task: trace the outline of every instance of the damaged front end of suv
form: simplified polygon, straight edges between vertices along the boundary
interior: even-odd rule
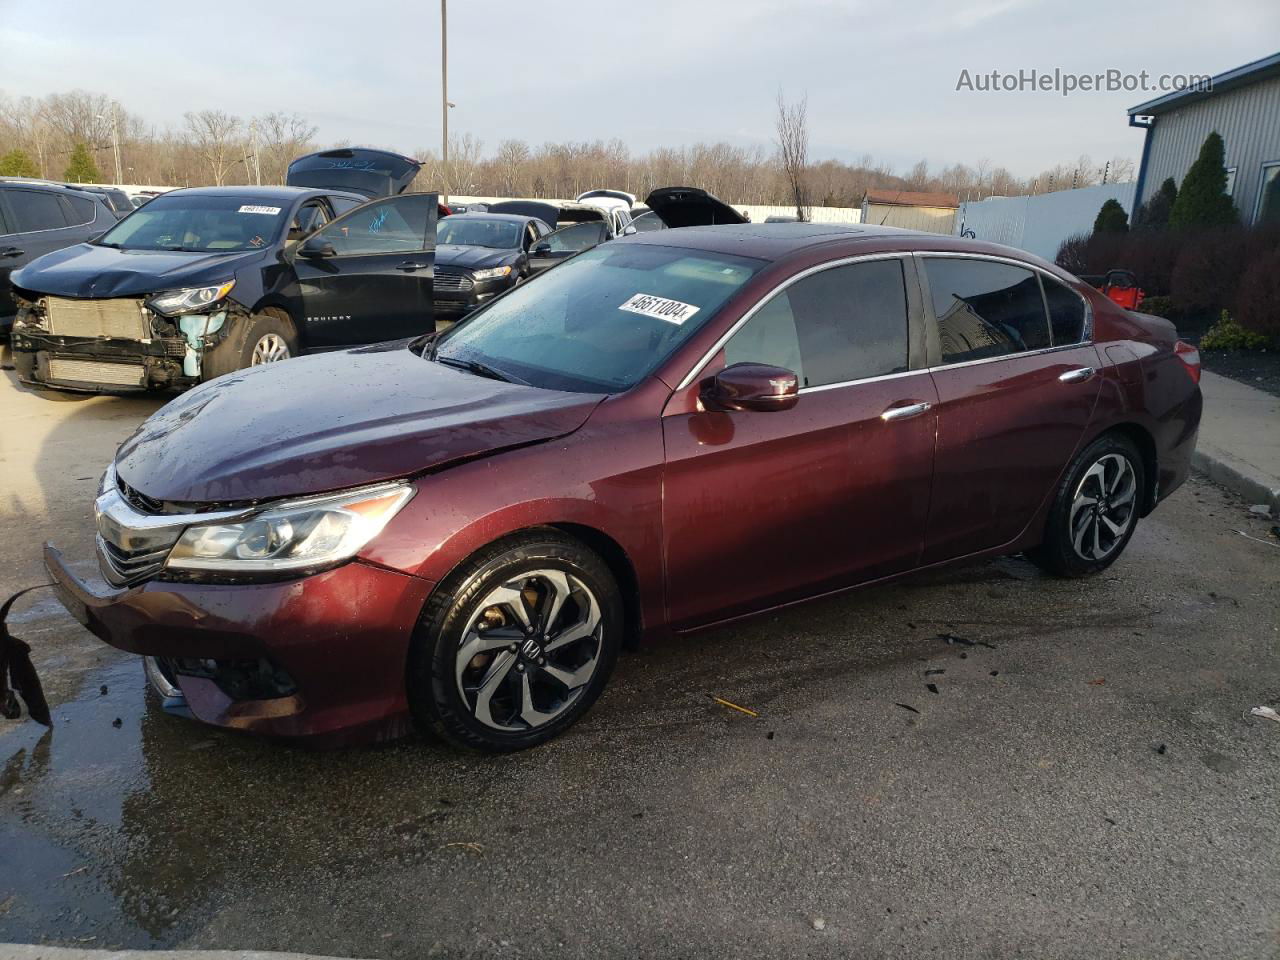
[[[30,385],[82,392],[117,393],[191,386],[209,377],[206,360],[233,331],[237,324],[247,323],[251,312],[231,296],[236,280],[229,279],[219,283],[167,291],[151,295],[97,299],[65,297],[18,288],[15,292],[18,308],[11,339],[15,366],[20,379]]]

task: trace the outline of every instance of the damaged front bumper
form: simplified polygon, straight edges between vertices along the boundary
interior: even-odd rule
[[[388,739],[411,730],[405,682],[409,645],[421,610],[434,586],[431,582],[356,560],[326,572],[299,579],[269,583],[211,584],[153,581],[118,589],[100,580],[76,577],[55,547],[45,544],[44,563],[58,597],[69,612],[99,638],[119,649],[153,659],[147,672],[173,712],[184,709],[208,724],[274,736],[306,738],[329,744]]]
[[[63,330],[61,323],[52,329],[41,303],[25,303],[17,316],[10,339],[16,371],[22,383],[69,391],[99,393],[125,393],[191,386],[201,381],[204,352],[225,337],[232,318],[244,312],[227,304],[211,313],[164,317],[138,306],[143,336],[81,335]]]

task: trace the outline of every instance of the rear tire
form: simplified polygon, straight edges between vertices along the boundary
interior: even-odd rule
[[[1124,436],[1115,433],[1102,436],[1077,455],[1057,488],[1046,524],[1045,537],[1041,545],[1027,552],[1027,557],[1046,571],[1062,577],[1076,578],[1095,574],[1109,567],[1125,549],[1135,530],[1146,480],[1143,461],[1135,445]]]
[[[202,360],[202,382],[222,375],[267,362],[277,362],[298,355],[299,345],[297,333],[292,321],[281,311],[270,309],[264,312],[232,320],[232,329],[221,341],[205,353]]]
[[[580,542],[551,529],[517,535],[497,542],[476,553],[443,583],[426,606],[411,646],[407,672],[407,697],[417,726],[457,746],[488,752],[509,752],[535,746],[557,736],[583,716],[603,690],[615,665],[623,636],[623,609],[619,590],[605,562]]]

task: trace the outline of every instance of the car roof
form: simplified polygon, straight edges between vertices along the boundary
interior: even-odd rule
[[[914,234],[924,236],[917,231],[871,225],[807,223],[760,223],[680,227],[628,236],[625,241],[694,248],[770,260],[775,260],[807,248],[836,241],[883,239]]]
[[[0,186],[17,186],[27,188],[48,188],[60,191],[70,191],[81,194],[100,194],[104,188],[95,188],[84,185],[72,184],[35,178],[11,177],[5,176],[0,178]]]
[[[777,261],[807,250],[837,243],[846,248],[840,254],[854,256],[861,253],[938,251],[1003,257],[1041,268],[1060,278],[1075,281],[1074,277],[1060,267],[1024,250],[988,242],[903,228],[864,224],[832,224],[794,222],[763,224],[733,224],[676,228],[630,235],[610,243],[637,243],[693,249]]]
[[[508,222],[525,223],[540,219],[535,217],[514,214],[490,213],[483,211],[468,212],[455,214],[446,219],[503,221]]]
[[[367,202],[369,198],[349,191],[308,187],[239,185],[228,185],[224,186],[209,186],[175,189],[160,195],[167,196],[179,194],[188,195],[242,197],[277,201],[290,203],[300,198],[315,196],[338,196],[356,200],[362,203]]]

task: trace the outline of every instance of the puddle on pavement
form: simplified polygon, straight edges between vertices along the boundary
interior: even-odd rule
[[[282,884],[308,867],[349,868],[381,858],[437,850],[462,797],[482,803],[494,774],[480,758],[460,757],[412,738],[386,746],[322,752],[220,731],[163,712],[146,684],[139,659],[128,657],[93,673],[75,699],[55,705],[51,731],[27,720],[0,728],[0,941],[107,947],[152,947],[178,944],[218,909],[245,897],[256,883]]]

